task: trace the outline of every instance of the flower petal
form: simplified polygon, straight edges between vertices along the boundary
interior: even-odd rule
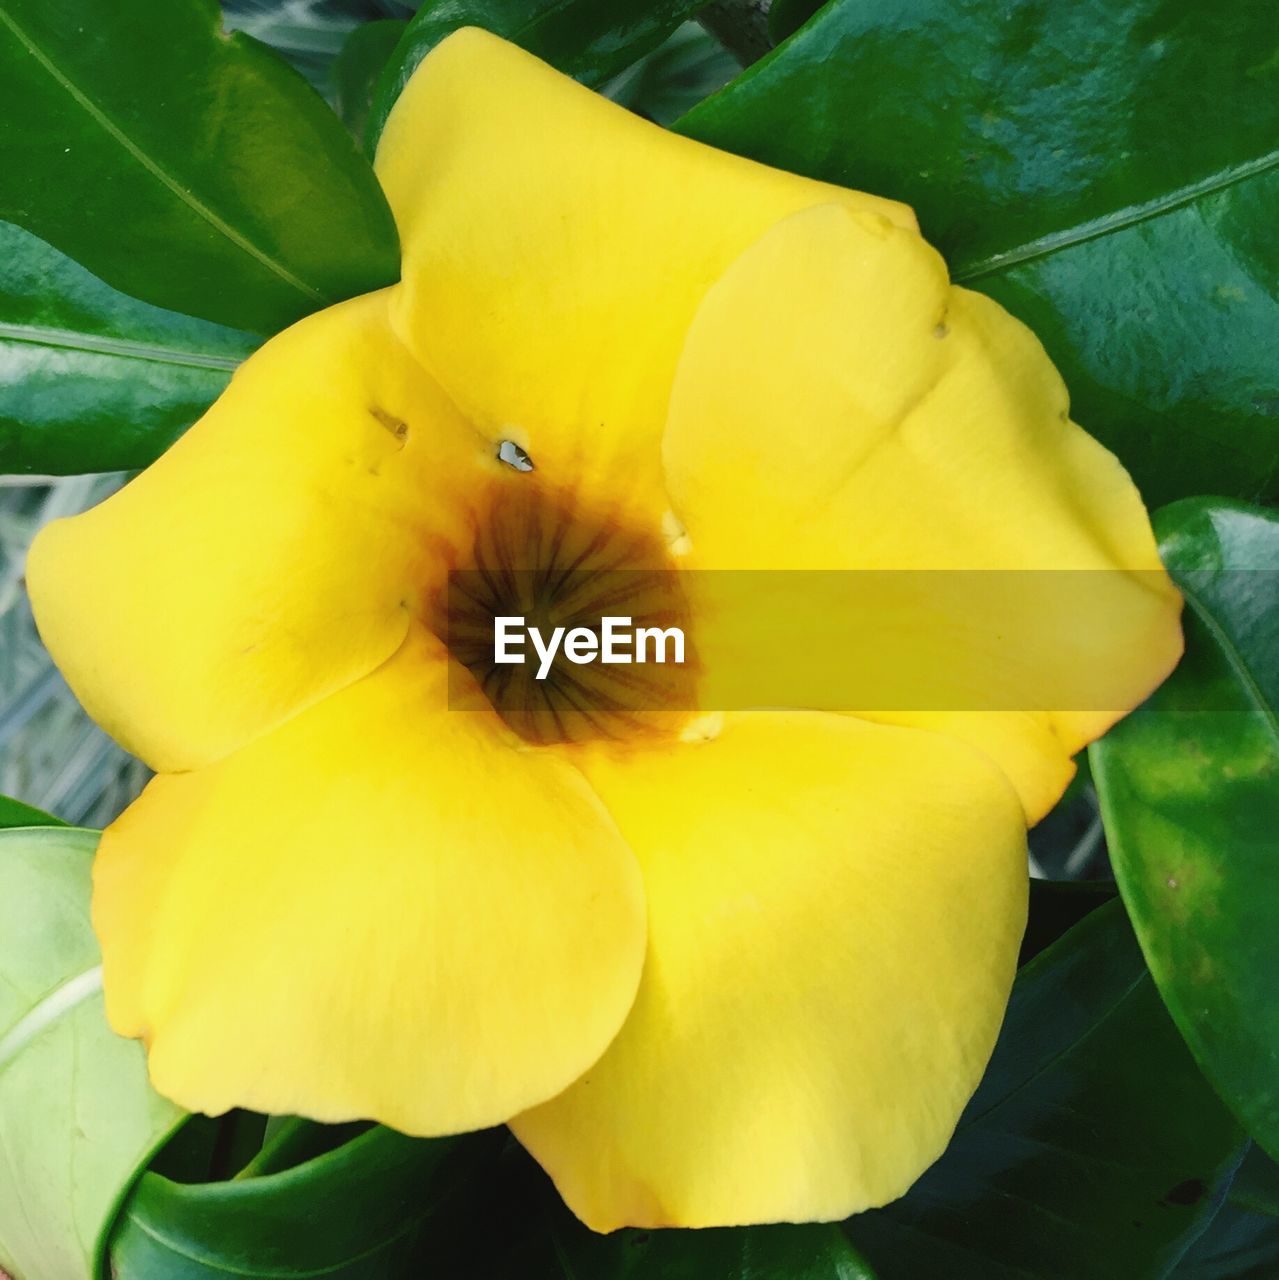
[[[1004,777],[976,752],[945,737],[813,711],[731,714],[715,740],[624,759],[598,754],[583,766],[641,861],[649,903],[649,955],[635,1008],[606,1055],[563,1095],[512,1122],[517,1135],[552,1176],[572,1209],[591,1227],[700,1226],[839,1218],[898,1196],[939,1155],[987,1063],[1006,1003],[1026,914],[1025,834],[1020,808]]]
[[[438,643],[415,627],[402,650],[379,670],[218,763],[192,773],[158,778],[104,835],[95,870],[94,923],[103,945],[107,1013],[116,1032],[147,1040],[152,1079],[160,1092],[189,1108],[216,1114],[235,1106],[335,1121],[367,1116],[417,1135],[487,1127],[562,1090],[599,1056],[625,1017],[639,980],[645,947],[643,890],[635,861],[600,802],[574,767],[550,754],[524,751],[490,714],[447,709],[447,662]]]
[[[1041,695],[1033,704],[994,696],[965,705],[907,707],[908,720],[933,723],[981,745],[1007,769],[1033,818],[1050,806],[1071,774],[1069,757],[1157,686],[1180,656],[1179,598],[1163,572],[1141,498],[1117,459],[1068,419],[1066,389],[1034,336],[991,300],[949,285],[942,259],[917,236],[830,205],[795,214],[760,238],[709,291],[691,328],[673,391],[664,452],[671,501],[689,535],[695,567],[753,569],[1018,571],[994,582],[1008,586],[1009,616],[981,621],[997,589],[984,590],[966,613],[931,595],[921,603],[950,622],[931,621],[920,652],[945,632],[959,688],[970,676],[994,695],[1015,676]],[[1068,678],[1069,651],[1051,639],[1059,619],[1016,608],[1018,600],[1069,582],[1096,608],[1090,669],[1106,678],[1103,708],[1051,701]],[[1004,623],[1027,635],[1014,664],[992,666],[980,646]],[[908,639],[892,635],[903,668],[916,661]],[[1058,613],[1073,616],[1063,589]],[[1047,588],[1038,570],[1059,573]]]
[[[673,373],[685,330],[706,287],[769,225],[795,210],[835,199],[873,219],[915,224],[905,206],[773,170],[663,131],[561,75],[516,47],[473,27],[450,35],[419,66],[394,108],[378,147],[376,168],[397,220],[403,251],[403,279],[395,314],[400,331],[469,417],[494,439],[511,438],[560,483],[585,488],[601,482],[637,503],[658,498],[657,447]]]
[[[498,466],[388,329],[385,292],[328,309],[285,331],[250,358],[202,420],[150,469],[93,511],[46,527],[31,550],[27,577],[41,634],[82,703],[111,735],[158,770],[187,769],[218,758],[296,711],[372,670],[402,643],[414,605],[462,518],[459,500],[479,470]],[[447,469],[447,488],[433,475]]]

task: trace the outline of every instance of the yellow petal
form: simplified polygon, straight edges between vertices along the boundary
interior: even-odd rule
[[[899,1196],[940,1153],[984,1069],[1002,1018],[1024,922],[1026,889],[1024,826],[1017,801],[1003,776],[968,747],[938,735],[813,712],[730,714],[719,738],[622,760],[598,753],[583,766],[641,861],[649,904],[649,956],[634,1010],[605,1056],[563,1095],[512,1122],[516,1134],[551,1175],[571,1208],[593,1229],[837,1219]]]
[[[657,445],[683,334],[704,291],[736,255],[778,219],[798,209],[836,199],[874,221],[914,222],[909,210],[892,202],[820,184],[737,158],[662,130],[569,80],[519,49],[477,29],[463,29],[442,42],[417,69],[394,108],[378,147],[376,169],[397,220],[403,249],[403,282],[394,313],[401,333],[464,410],[493,439],[512,438],[557,482],[586,488],[601,482],[636,503],[657,500]]]
[[[918,236],[830,205],[795,214],[760,238],[710,289],[691,328],[673,391],[664,451],[670,495],[691,542],[690,564],[706,568],[904,571],[883,584],[886,599],[916,582],[921,626],[913,636],[888,627],[882,654],[907,678],[944,650],[955,691],[975,690],[972,701],[854,704],[877,715],[901,708],[913,723],[935,710],[933,723],[983,746],[1006,767],[1033,818],[1043,813],[1070,777],[1069,756],[1148,695],[1180,655],[1179,598],[1164,574],[1141,498],[1118,461],[1069,419],[1066,389],[1034,336],[992,301],[948,284],[944,263]],[[1091,608],[1080,661],[1066,642],[1081,599]],[[1012,649],[1011,660],[991,661],[995,640]],[[923,571],[965,571],[930,584]],[[1045,594],[1052,609],[1019,607]]]
[[[399,646],[424,583],[439,578],[440,543],[456,540],[460,502],[477,471],[497,466],[484,441],[469,431],[389,330],[384,292],[327,309],[282,333],[248,361],[204,418],[149,470],[98,508],[44,529],[31,551],[27,577],[41,635],[82,703],[109,733],[158,770],[186,769],[214,759],[375,667]]]
[[[391,663],[224,760],[190,774],[159,777],[104,835],[95,870],[94,925],[102,942],[108,1016],[115,1031],[147,1040],[152,1079],[160,1092],[187,1107],[216,1114],[234,1106],[334,1121],[369,1116],[412,1134],[441,1134],[492,1125],[562,1089],[598,1057],[621,1024],[635,993],[644,954],[644,895],[634,858],[581,775],[551,754],[523,751],[489,715],[446,709],[446,663],[438,643],[415,628]]]
[[[1063,739],[1050,715],[1028,712],[898,710],[893,712],[860,712],[861,717],[878,722],[904,725],[955,736],[982,752],[1001,769],[1017,789],[1028,822],[1033,825],[1055,806],[1077,771],[1073,758],[1079,747]]]

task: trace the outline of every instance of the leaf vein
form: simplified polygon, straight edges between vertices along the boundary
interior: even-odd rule
[[[1228,662],[1256,707],[1272,740],[1279,746],[1279,713],[1270,703],[1236,641],[1218,620],[1198,593],[1179,578],[1175,578],[1178,588],[1193,607],[1197,616],[1221,649]]]
[[[1118,1012],[1120,1008],[1133,997],[1147,976],[1147,970],[1143,967],[1130,983],[1093,1022],[1083,1036],[1058,1050],[978,1114],[962,1119],[956,1132],[957,1136],[986,1121],[1003,1107],[1014,1097],[1054,1068],[1063,1059],[1078,1049],[1079,1045],[1097,1033],[1101,1026]]]
[[[4,1071],[17,1057],[21,1051],[66,1013],[79,1004],[97,994],[102,989],[102,967],[98,965],[75,976],[58,985],[17,1021],[0,1039],[0,1072]]]
[[[1043,258],[1114,232],[1139,225],[1265,173],[1279,166],[1279,149],[1244,163],[1227,168],[1147,202],[1139,203],[1061,231],[1053,232],[1011,249],[996,253],[955,271],[954,278],[957,283],[968,283],[1005,269]]]
[[[277,260],[238,231],[181,184],[135,144],[121,128],[62,72],[53,60],[12,17],[0,9],[0,21],[51,77],[90,117],[104,132],[116,142],[147,172],[200,218],[239,249],[310,300],[324,304],[330,301],[321,291],[301,280]]]
[[[242,363],[242,358],[186,351],[127,339],[112,338],[52,327],[0,323],[0,340],[39,346],[47,346],[93,354],[201,369],[232,372]]]

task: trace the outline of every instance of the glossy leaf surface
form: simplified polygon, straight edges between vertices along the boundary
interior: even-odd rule
[[[61,820],[42,810],[11,797],[0,795],[0,830],[23,827],[61,826],[65,825]]]
[[[367,138],[370,152],[374,147],[392,107],[409,77],[429,51],[451,32],[465,26],[479,26],[516,43],[568,75],[596,87],[656,47],[686,19],[704,5],[707,0],[581,0],[567,5],[561,0],[428,0],[419,8],[381,76],[374,97]]]
[[[115,1037],[107,1026],[102,1004],[100,956],[88,919],[90,869],[97,834],[64,827],[0,832],[0,1153],[0,1266],[22,1280],[98,1280],[102,1242],[120,1200],[157,1146],[184,1115],[149,1089],[141,1045]]]
[[[924,232],[946,254],[955,278],[997,298],[1036,332],[1066,378],[1077,419],[1119,455],[1151,504],[1209,490],[1248,498],[1279,495],[1279,241],[1272,232],[1279,187],[1279,29],[1270,0],[1226,0],[1208,7],[1181,0],[1134,0],[1120,5],[1043,4],[1038,0],[832,0],[788,41],[682,120],[679,127],[693,136],[788,169],[905,200],[916,207]]]
[[[321,1276],[337,1280],[391,1280],[419,1276],[431,1249],[423,1230],[437,1212],[457,1172],[449,1158],[457,1146],[452,1140],[420,1141],[377,1127],[300,1163],[288,1163],[323,1127],[299,1122],[281,1128],[254,1162],[230,1181],[185,1185],[154,1172],[145,1174],[125,1207],[111,1247],[111,1264],[116,1280],[211,1280],[233,1276],[258,1280],[293,1280]]]
[[[1160,1002],[1119,902],[1099,907],[1022,970],[1015,985],[1006,1023],[986,1077],[967,1110],[949,1149],[903,1199],[883,1209],[848,1220],[846,1229],[883,1280],[944,1276],[949,1280],[1140,1280],[1162,1276],[1203,1230],[1242,1153],[1243,1135],[1198,1071]]]
[[[123,292],[173,310],[267,335],[332,302],[393,282],[399,273],[395,224],[373,174],[339,120],[298,74],[244,34],[223,35],[216,0],[0,0],[0,218],[23,225]]]
[[[208,407],[225,386],[234,368],[257,345],[254,336],[153,307],[110,288],[79,265],[18,226],[0,222],[0,471],[52,474],[134,469],[147,465]]]
[[[1187,599],[1187,655],[1169,681],[1142,707],[1091,749],[1117,879],[1162,995],[1209,1077],[1261,1146],[1279,1156],[1279,1004],[1275,977],[1279,972],[1279,582],[1279,513],[1204,498],[1178,503],[1158,514],[1156,525],[1165,562]]]
[[[1279,1272],[1279,1167],[1254,1147],[1246,1157],[1229,1190],[1226,1201],[1204,1234],[1194,1244],[1172,1274],[1175,1280],[1272,1280]]]
[[[740,71],[740,63],[696,21],[685,23],[662,45],[601,87],[600,91],[628,109],[665,127],[671,124],[698,102],[722,87]]]
[[[768,11],[768,26],[770,36],[774,44],[779,44],[802,26],[822,7],[824,0],[773,0]]]
[[[335,104],[340,116],[357,139],[363,139],[377,80],[405,32],[407,21],[399,19],[386,19],[363,23],[351,31],[333,64],[332,75]]]
[[[468,1185],[453,1221],[438,1237],[439,1250],[429,1256],[448,1280],[876,1280],[876,1276],[836,1224],[771,1225],[745,1228],[686,1230],[622,1230],[606,1235],[594,1234],[573,1217],[546,1176],[512,1138],[494,1167]]]

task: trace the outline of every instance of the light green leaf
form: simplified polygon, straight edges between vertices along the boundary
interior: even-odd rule
[[[784,168],[904,200],[916,208],[925,235],[943,250],[957,279],[995,297],[1035,331],[1066,378],[1077,420],[1119,455],[1152,505],[1208,490],[1245,498],[1279,497],[1279,239],[1273,232],[1279,189],[1279,31],[1272,0],[1136,0],[1098,5],[1019,0],[831,0],[797,33],[676,126],[695,137]],[[814,6],[795,0],[784,7],[800,19]]]
[[[1168,1007],[1209,1078],[1263,1148],[1279,1157],[1279,730],[1279,513],[1220,500],[1197,499],[1175,504],[1155,516],[1165,563],[1187,598],[1187,654],[1179,668],[1155,696],[1090,750],[1115,871],[1152,973]]]
[[[154,1150],[184,1117],[149,1088],[141,1045],[113,1036],[106,1024],[102,1002],[100,958],[88,917],[91,860],[98,835],[86,831],[53,827],[0,832],[0,1153],[0,1265],[17,1280],[99,1280],[103,1239],[121,1199]]]
[[[0,222],[0,471],[61,474],[141,468],[158,456],[222,392],[235,366],[251,352],[258,340],[251,335],[150,306],[111,289],[80,266],[20,227]]]
[[[159,306],[268,335],[332,302],[391,283],[399,276],[395,225],[375,177],[340,121],[298,74],[244,34],[222,34],[216,0],[0,0],[0,217],[23,226],[80,262],[113,287]]]

